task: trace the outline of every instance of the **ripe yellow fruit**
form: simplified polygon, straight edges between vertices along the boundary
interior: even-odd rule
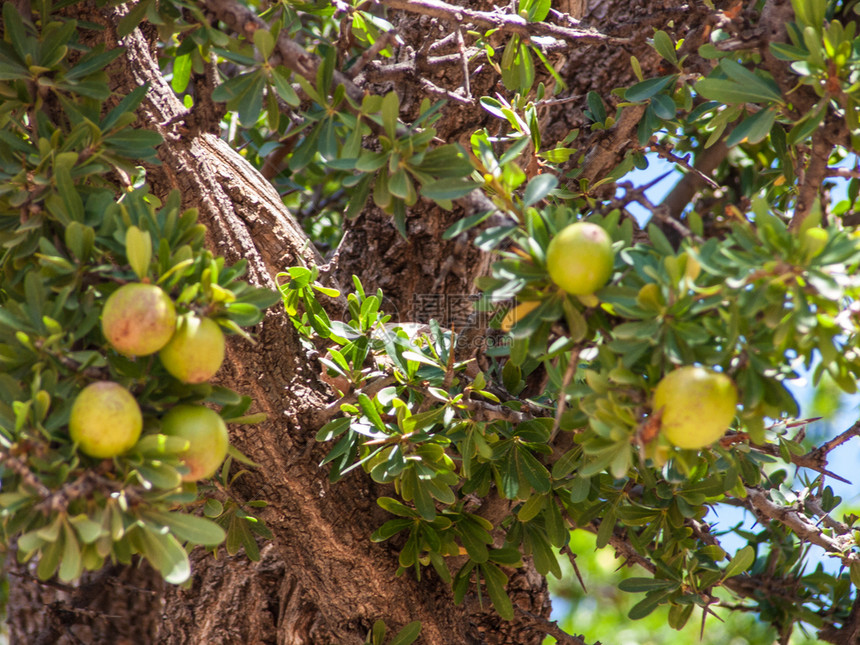
[[[575,295],[589,295],[603,287],[612,275],[614,257],[611,240],[605,230],[598,225],[586,222],[577,222],[566,227],[551,240],[547,250],[547,269],[553,281],[566,292]]]
[[[110,458],[125,452],[136,444],[142,429],[142,413],[135,398],[124,388],[116,383],[108,381],[99,381],[86,386],[78,395],[72,405],[69,423],[69,433],[71,438],[85,454],[99,458]]]
[[[210,477],[214,474],[227,455],[229,440],[226,424],[218,413],[206,407],[195,405],[176,405],[163,418],[161,428],[163,434],[183,438],[189,442],[189,447],[181,456],[182,461],[190,471],[182,476],[183,481],[194,481]]]
[[[662,410],[661,431],[667,440],[681,449],[699,449],[710,445],[724,434],[735,417],[738,395],[734,383],[727,375],[703,367],[685,366],[670,372],[658,384],[654,392],[653,409],[655,413]]]
[[[195,384],[206,382],[215,375],[223,362],[225,351],[225,339],[217,323],[213,319],[190,316],[181,319],[171,340],[159,353],[160,360],[169,373],[184,383]]]
[[[121,353],[130,356],[143,356],[152,354],[164,347],[173,335],[176,327],[176,316],[174,304],[168,295],[158,286],[140,283],[131,283],[122,286],[109,296],[102,311],[102,331],[112,347]]]

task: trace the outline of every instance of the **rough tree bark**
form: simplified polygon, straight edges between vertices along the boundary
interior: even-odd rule
[[[272,643],[296,645],[319,643],[361,643],[374,620],[384,619],[392,629],[420,619],[423,643],[539,643],[544,635],[524,612],[511,624],[480,608],[476,598],[454,607],[450,590],[431,572],[419,583],[410,574],[395,578],[396,552],[385,544],[372,544],[367,536],[387,518],[375,503],[374,484],[358,472],[334,486],[317,465],[327,450],[313,441],[319,425],[317,411],[333,399],[320,377],[320,364],[302,348],[283,310],[274,309],[257,330],[256,346],[233,338],[227,364],[219,376],[223,383],[255,398],[255,410],[268,414],[266,423],[231,430],[231,441],[261,466],[239,481],[240,491],[246,498],[268,500],[263,516],[276,538],[264,546],[261,561],[195,552],[193,584],[187,589],[167,587],[149,568],[110,568],[86,577],[78,586],[39,585],[24,566],[11,571],[10,626],[13,643]],[[110,71],[112,87],[122,92],[148,81],[151,89],[140,111],[141,125],[159,130],[166,142],[158,149],[162,164],[147,175],[156,195],[180,189],[186,207],[197,207],[209,231],[208,246],[231,261],[249,259],[251,282],[274,288],[274,274],[295,263],[323,263],[266,179],[214,134],[195,128],[159,72],[144,31],[138,29],[122,43],[128,51]],[[349,226],[333,278],[345,284],[357,273],[369,288],[382,287],[402,320],[412,315],[417,294],[472,294],[474,278],[486,269],[486,260],[464,239],[441,242],[441,233],[464,212],[448,212],[421,202],[408,217],[408,238],[399,237],[387,216],[370,207]],[[542,117],[551,124],[544,137],[558,139],[583,123],[584,94],[595,88],[608,98],[606,90],[634,82],[628,56],[635,52],[648,72],[657,64],[645,43],[653,28],[675,21],[674,36],[691,38],[702,21],[697,9],[680,0],[616,2],[589,2],[582,19],[605,33],[631,38],[628,45],[574,45],[555,61],[578,101],[548,107]],[[587,175],[596,177],[612,168],[635,140],[635,123],[623,122],[609,134],[595,134],[589,146]],[[469,104],[450,103],[438,128],[442,140],[466,139],[475,128],[494,125],[473,99]],[[545,582],[528,565],[511,578],[515,605],[535,616],[548,617],[549,605]],[[103,25],[104,32],[89,34],[115,48],[118,10],[85,3],[72,8],[77,19]],[[394,13],[393,18],[402,36],[415,39],[427,37],[430,29],[447,29],[429,17]],[[416,78],[397,79],[405,110],[415,109],[423,94]],[[478,72],[471,80],[472,96],[491,92],[492,74]],[[456,87],[461,81],[457,65],[441,71],[437,84]],[[394,82],[368,72],[368,83],[385,92]]]

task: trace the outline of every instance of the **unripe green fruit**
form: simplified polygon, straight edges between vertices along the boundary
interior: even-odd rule
[[[210,477],[214,474],[227,455],[229,440],[226,424],[218,413],[206,407],[193,405],[176,405],[163,418],[161,428],[163,434],[183,438],[189,442],[189,448],[180,456],[183,463],[190,471],[182,476],[183,481],[194,481]]]
[[[102,330],[109,343],[120,353],[130,356],[145,356],[156,352],[166,345],[174,333],[176,325],[176,316],[174,304],[168,295],[158,286],[140,283],[130,283],[121,287],[109,296],[102,311]]]
[[[577,222],[566,227],[551,240],[547,250],[547,269],[553,281],[566,292],[575,295],[585,295],[593,293],[605,285],[612,273],[614,256],[610,237],[602,227],[586,222]]]
[[[217,323],[209,318],[186,317],[181,319],[171,340],[159,353],[160,360],[169,373],[184,383],[195,384],[206,382],[215,375],[223,362],[225,351],[225,339]]]
[[[653,409],[655,413],[662,410],[661,431],[667,440],[681,449],[698,449],[708,446],[725,434],[735,416],[738,396],[734,382],[726,375],[703,367],[685,366],[670,372],[658,384],[654,392]]]
[[[802,236],[801,247],[806,261],[810,260],[822,252],[829,239],[828,231],[820,227],[813,227],[804,231]]]
[[[88,455],[99,458],[110,458],[125,452],[136,444],[142,429],[142,413],[135,398],[124,388],[116,383],[108,381],[99,381],[86,386],[78,395],[72,405],[69,423],[69,433],[72,440],[77,443],[81,451]]]

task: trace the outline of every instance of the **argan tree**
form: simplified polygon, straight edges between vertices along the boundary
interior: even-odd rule
[[[858,433],[859,423],[815,442],[786,383],[804,373],[814,383],[856,392],[860,240],[855,230],[860,174],[850,155],[859,142],[860,58],[856,0],[660,1],[515,0],[509,3],[384,0],[317,2],[16,0],[3,3],[0,56],[0,496],[10,637],[15,643],[539,643],[549,634],[562,643],[611,642],[612,634],[565,635],[551,620],[546,580],[575,559],[569,532],[586,531],[633,570],[621,591],[638,595],[630,620],[661,610],[676,629],[693,619],[714,630],[729,613],[754,614],[786,644],[800,626],[827,643],[860,642],[860,559],[853,516],[842,516],[829,482],[851,478],[828,467],[829,455]],[[677,185],[657,203],[628,174],[660,157],[680,171]],[[709,511],[742,508],[756,525],[736,532],[744,547],[725,549]],[[832,198],[833,177],[847,182],[847,198]],[[225,421],[231,446],[216,450]]]

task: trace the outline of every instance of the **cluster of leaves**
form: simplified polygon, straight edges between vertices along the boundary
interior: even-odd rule
[[[500,255],[489,277],[480,280],[486,310],[515,298],[519,305],[496,324],[511,335],[487,373],[474,373],[457,356],[455,335],[432,324],[424,336],[391,325],[378,311],[383,294],[351,293],[349,322],[329,321],[314,297],[314,272],[295,268],[283,292],[298,329],[326,344],[325,366],[344,388],[343,416],[326,424],[317,439],[336,442],[326,461],[335,479],[360,466],[378,483],[392,483],[400,498],[381,498],[378,503],[396,516],[374,533],[374,540],[398,539],[401,571],[432,566],[461,599],[473,582],[484,588],[502,616],[512,616],[503,567],[515,566],[527,554],[541,573],[557,575],[571,525],[596,531],[598,547],[622,538],[654,566],[653,577],[629,579],[623,590],[647,593],[630,614],[641,618],[662,604],[671,604],[670,625],[681,628],[696,607],[715,602],[714,589],[735,577],[756,579],[763,575],[797,582],[809,604],[799,609],[774,595],[757,595],[760,610],[781,625],[798,618],[822,626],[821,610],[847,610],[849,573],[805,572],[807,555],[786,530],[771,526],[757,534],[738,532],[750,543],[732,557],[700,528],[709,507],[722,501],[745,500],[750,488],[762,488],[778,504],[797,497],[785,486],[786,464],[806,450],[788,435],[789,421],[798,414],[797,404],[785,385],[803,367],[818,381],[825,373],[846,392],[857,391],[856,320],[846,304],[857,300],[860,245],[855,235],[836,226],[821,230],[817,209],[795,230],[789,230],[787,215],[769,204],[789,206],[795,190],[791,160],[812,132],[805,117],[792,121],[780,111],[786,104],[774,82],[712,46],[720,61],[713,73],[693,86],[679,83],[680,73],[647,80],[620,92],[628,102],[648,102],[639,132],[643,146],[661,128],[704,127],[711,145],[752,102],[763,106],[735,127],[727,143],[749,147],[770,136],[780,168],[747,185],[748,195],[778,189],[754,200],[748,218],[735,208],[717,236],[709,235],[696,211],[687,215],[687,241],[677,250],[656,225],[648,226],[648,243],[633,243],[633,223],[617,210],[604,209],[586,182],[577,193],[557,188],[558,180],[548,172],[529,179],[521,156],[530,143],[545,169],[567,161],[575,149],[542,150],[534,102],[484,97],[482,107],[510,125],[510,136],[475,133],[471,159],[487,195],[507,220],[480,231],[475,244]],[[662,439],[650,402],[654,385],[676,365],[713,365],[733,378],[742,394],[738,418],[727,439],[702,452],[677,450]],[[555,287],[546,273],[546,249],[554,234],[586,216],[606,229],[615,241],[616,269],[610,284],[592,297],[572,297]],[[480,514],[481,503],[494,494],[508,500],[512,512],[495,525]],[[549,383],[538,400],[519,400],[531,373],[548,372]],[[657,31],[653,46],[671,63],[684,70],[671,38]],[[598,97],[589,97],[590,112],[599,129],[609,119]],[[450,237],[482,223],[490,213],[479,213],[451,228]],[[619,178],[644,159],[634,152],[605,181]],[[817,493],[826,512],[839,503],[825,486]],[[769,540],[784,546],[781,559],[764,550]],[[816,479],[805,483],[807,492],[822,484]]]
[[[791,43],[769,42],[769,52],[776,59],[790,63],[798,86],[809,86],[820,99],[806,109],[793,105],[791,93],[785,95],[773,77],[759,66],[760,55],[722,46],[731,40],[729,32],[716,28],[710,35],[710,41],[699,48],[699,57],[717,61],[710,73],[693,84],[682,82],[688,72],[684,66],[688,56],[678,57],[676,44],[664,31],[656,31],[652,45],[668,64],[677,69],[674,73],[645,80],[635,56],[631,61],[640,83],[615,91],[625,102],[647,106],[638,130],[639,145],[647,145],[653,135],[682,129],[702,137],[704,147],[709,147],[722,139],[728,147],[744,144],[754,149],[756,155],[770,156],[764,163],[765,169],[758,181],[749,176],[746,197],[767,188],[769,201],[786,207],[793,194],[796,162],[802,158],[801,148],[824,123],[827,116],[834,109],[842,117],[854,148],[860,140],[860,125],[858,121],[857,59],[854,51],[856,22],[843,23],[834,16],[837,2],[791,0],[796,20],[786,25]],[[756,146],[766,141],[769,146]]]
[[[267,534],[265,527],[229,502],[207,501],[205,514],[219,523],[189,512],[204,505],[195,484],[182,483],[181,455],[188,442],[159,434],[159,417],[177,403],[207,402],[221,407],[220,414],[230,423],[256,422],[256,415],[245,415],[252,400],[228,389],[207,384],[185,385],[168,374],[155,356],[128,358],[109,348],[98,322],[105,299],[124,283],[142,281],[157,284],[170,295],[180,314],[191,312],[213,318],[228,332],[249,336],[240,327],[256,324],[278,295],[243,283],[244,264],[229,267],[202,247],[205,231],[194,210],[181,211],[178,191],[162,203],[143,186],[135,190],[111,183],[111,178],[134,173],[141,160],[156,161],[157,133],[132,127],[145,86],[124,97],[110,96],[103,68],[122,52],[91,50],[73,40],[79,26],[73,21],[44,14],[38,27],[21,17],[12,2],[3,4],[4,39],[0,45],[0,221],[2,289],[0,293],[0,519],[4,544],[16,540],[19,561],[39,560],[34,570],[39,578],[71,581],[109,561],[129,563],[136,554],[146,558],[169,582],[182,583],[190,577],[185,543],[213,546],[223,542],[228,527],[228,545],[233,553],[241,546],[257,549],[249,530]],[[117,382],[133,393],[144,414],[144,433],[137,445],[120,457],[101,461],[80,453],[68,434],[71,404],[84,386],[101,379]],[[220,475],[226,489],[229,462]],[[109,100],[116,106],[103,113],[103,102]]]
[[[860,260],[860,243],[842,231],[830,230],[827,244],[813,253],[760,201],[756,206],[756,224],[740,220],[724,238],[675,251],[656,227],[650,227],[650,244],[631,244],[629,221],[621,226],[617,211],[598,221],[617,239],[616,272],[611,284],[596,294],[598,302],[567,295],[552,284],[545,271],[545,248],[554,233],[579,217],[567,206],[550,206],[540,211],[528,204],[547,196],[552,182],[534,179],[521,198],[511,192],[504,201],[518,206],[517,215],[493,243],[514,242],[493,267],[493,276],[480,280],[489,304],[515,296],[523,303],[537,303],[524,315],[511,317],[509,353],[489,374],[471,374],[456,358],[456,337],[432,323],[426,336],[410,336],[378,313],[382,294],[350,293],[350,321],[329,321],[314,302],[313,272],[296,268],[283,290],[298,329],[327,340],[324,366],[355,394],[340,404],[344,415],[323,426],[316,438],[337,442],[325,460],[335,480],[360,465],[379,483],[393,483],[402,500],[381,497],[378,504],[398,517],[381,526],[372,539],[385,540],[401,533],[400,570],[431,564],[462,599],[474,572],[501,614],[510,618],[513,609],[503,592],[506,576],[499,566],[517,566],[523,554],[531,556],[540,573],[561,575],[558,550],[567,544],[570,525],[596,529],[598,546],[608,545],[619,532],[641,553],[657,563],[658,579],[631,579],[624,590],[650,592],[630,615],[641,618],[662,603],[672,602],[671,624],[682,627],[695,606],[711,602],[711,589],[754,565],[755,549],[750,545],[722,567],[727,552],[691,531],[705,516],[708,506],[729,497],[745,499],[747,487],[779,488],[786,471],[764,476],[762,468],[777,461],[763,445],[778,444],[785,462],[804,450],[787,436],[785,423],[765,428],[765,419],[787,419],[797,414],[797,405],[783,383],[796,375],[790,364],[811,364],[816,350],[829,356],[820,366],[848,391],[855,389],[857,362],[851,349],[857,326],[840,313],[839,301],[856,298],[860,284],[852,277]],[[739,383],[743,406],[734,435],[704,452],[674,450],[649,423],[651,391],[662,375],[681,364],[719,365]],[[496,526],[474,511],[493,491],[511,503],[511,514]],[[549,385],[540,399],[527,402],[517,399],[529,374],[540,366],[549,373]],[[469,558],[452,577],[445,560],[464,554]],[[563,414],[552,416],[557,401],[567,396],[570,402]],[[558,453],[558,431],[569,435],[567,452]],[[503,548],[492,548],[494,530],[504,534]],[[815,588],[826,575],[818,570],[808,582]],[[294,306],[300,300],[309,305],[300,316]]]

